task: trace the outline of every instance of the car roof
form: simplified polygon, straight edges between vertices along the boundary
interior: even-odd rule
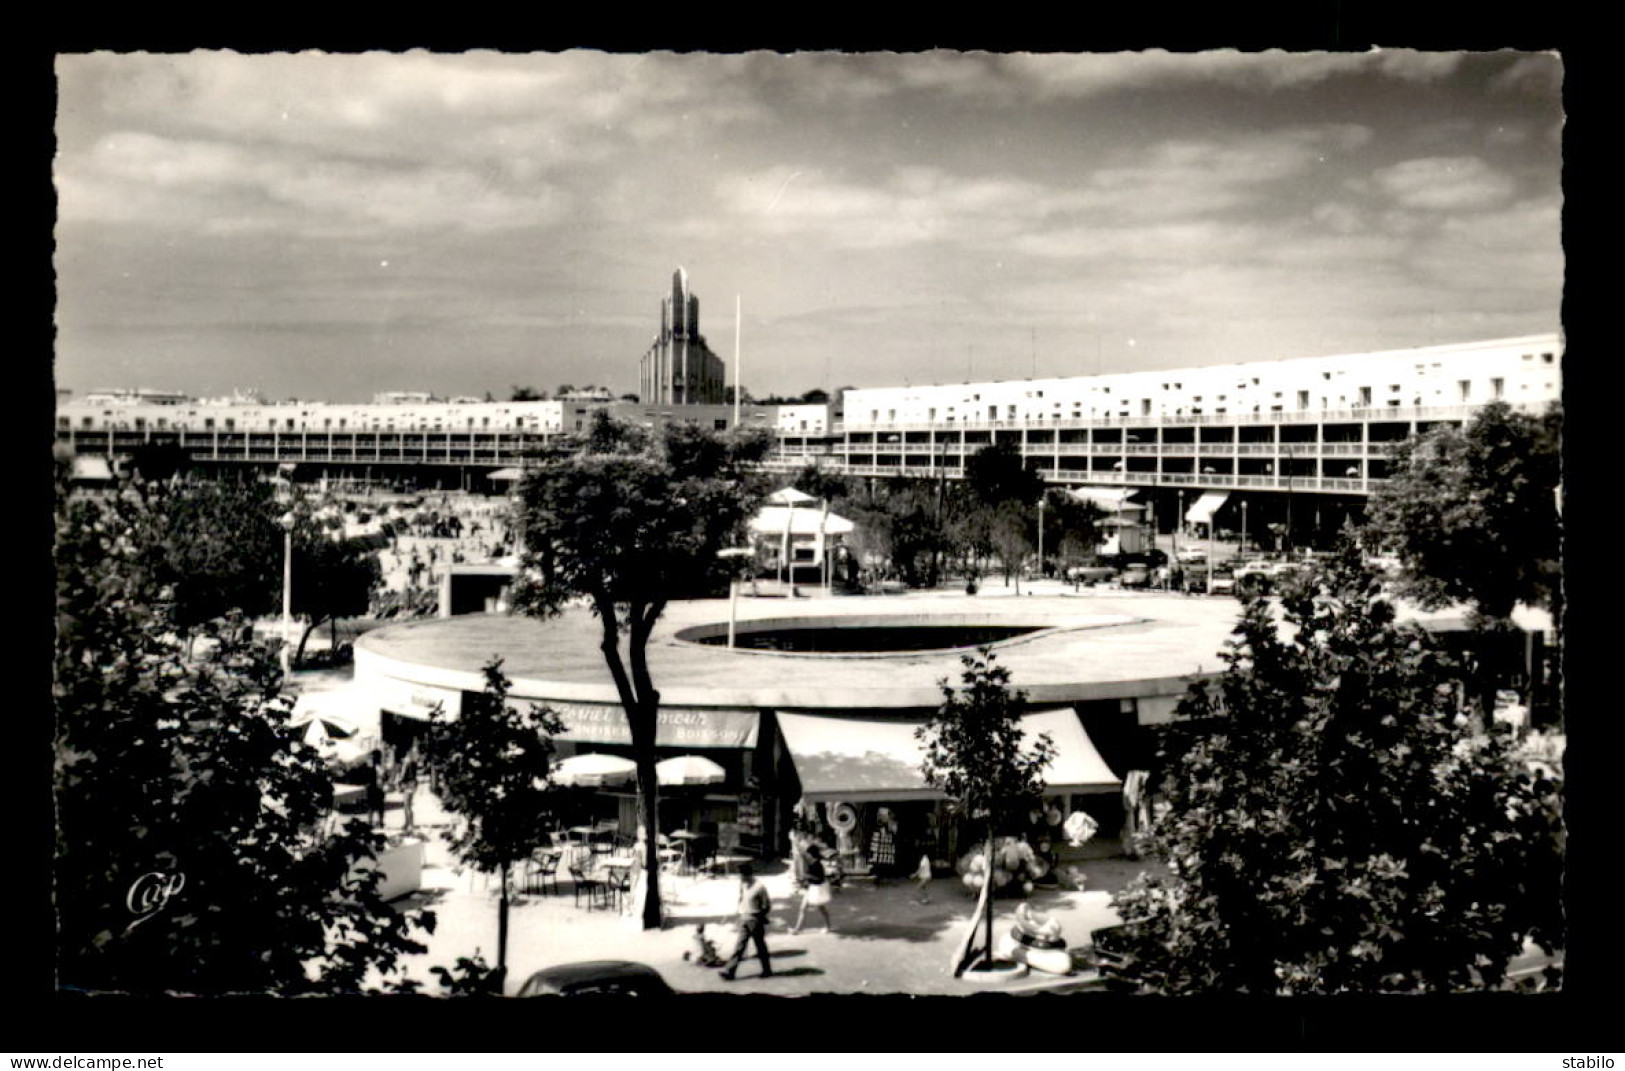
[[[537,971],[530,975],[525,984],[540,983],[555,987],[591,980],[625,979],[630,978],[663,980],[656,970],[642,963],[620,960],[600,960],[557,965]]]

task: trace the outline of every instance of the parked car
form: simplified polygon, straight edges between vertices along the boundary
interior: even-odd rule
[[[1227,566],[1216,566],[1212,572],[1211,584],[1207,588],[1212,594],[1235,595],[1237,591],[1237,580],[1232,569]]]
[[[1118,574],[1118,570],[1110,566],[1104,565],[1095,565],[1085,566],[1077,565],[1069,567],[1066,571],[1066,576],[1068,580],[1078,583],[1096,584],[1116,578]]]
[[[564,964],[542,969],[529,976],[517,994],[521,997],[556,995],[571,996],[669,996],[675,992],[654,968],[632,961],[603,960]]]
[[[1148,565],[1138,563],[1127,566],[1118,577],[1119,583],[1123,588],[1146,588],[1150,586],[1152,581],[1152,570]]]

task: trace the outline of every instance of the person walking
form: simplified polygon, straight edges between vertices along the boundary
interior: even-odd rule
[[[403,831],[411,832],[415,829],[413,802],[418,783],[418,755],[417,744],[413,743],[401,765],[398,779],[403,802]]]
[[[386,802],[384,784],[383,755],[381,750],[373,750],[365,776],[365,800],[369,818],[373,825],[379,829],[383,828]]]
[[[796,919],[790,930],[793,935],[799,933],[809,906],[815,907],[824,919],[823,933],[827,934],[832,931],[832,921],[827,907],[831,900],[831,888],[826,870],[823,847],[818,842],[809,840],[794,856],[796,883],[801,892],[801,899]]]
[[[772,909],[771,895],[763,884],[756,879],[753,867],[747,863],[740,866],[741,891],[738,908],[739,934],[736,946],[721,974],[724,979],[732,981],[749,945],[753,942],[761,965],[761,977],[772,977],[770,956],[765,939],[766,925]]]

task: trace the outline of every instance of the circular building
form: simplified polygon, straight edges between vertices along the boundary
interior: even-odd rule
[[[893,824],[910,848],[951,860],[958,848],[939,793],[923,784],[915,728],[942,704],[944,682],[958,685],[965,655],[988,646],[1026,697],[1026,731],[1049,734],[1057,752],[1046,774],[1054,814],[1087,809],[1109,836],[1123,823],[1123,779],[1153,762],[1149,728],[1167,721],[1193,678],[1215,674],[1239,610],[1235,600],[1108,592],[1012,596],[925,593],[873,598],[767,598],[738,600],[731,648],[728,600],[700,600],[669,605],[647,646],[649,671],[662,700],[657,738],[660,759],[692,754],[710,759],[723,771],[719,781],[662,788],[661,829],[715,837],[718,848],[774,855],[785,849],[793,822],[828,820],[843,803],[835,833],[861,845],[868,830]],[[356,643],[356,679],[382,707],[385,738],[398,745],[412,738],[436,706],[455,716],[466,696],[483,688],[483,666],[500,657],[513,702],[545,704],[561,716],[566,729],[554,737],[561,757],[594,752],[630,756],[630,731],[600,650],[600,623],[588,608],[576,606],[549,620],[486,613],[408,623],[371,632]],[[635,790],[608,784],[593,795],[579,820],[636,828]]]

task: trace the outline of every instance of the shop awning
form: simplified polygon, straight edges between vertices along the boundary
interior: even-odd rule
[[[1083,487],[1069,490],[1068,494],[1077,500],[1089,501],[1106,510],[1113,511],[1120,509],[1144,509],[1143,505],[1126,501],[1137,489],[1131,488],[1107,488]]]
[[[801,714],[779,712],[778,721],[802,784],[804,800],[899,801],[942,798],[942,793],[925,785],[921,771],[923,748],[914,735],[918,722]],[[1026,714],[1022,720],[1025,737],[1047,732],[1056,748],[1057,755],[1044,774],[1050,793],[1117,791],[1122,784],[1099,755],[1073,710],[1066,707]]]
[[[115,477],[106,459],[93,456],[75,456],[72,465],[72,479],[77,481],[96,482],[112,481]]]
[[[663,707],[657,713],[656,746],[675,748],[752,748],[756,746],[759,728],[759,713],[755,710]],[[598,744],[631,744],[631,734],[625,711],[618,705],[550,700],[509,700],[513,704],[528,708],[531,702],[553,710],[565,725],[564,731],[552,735],[554,740]]]
[[[1214,513],[1224,504],[1228,497],[1228,492],[1204,492],[1199,498],[1186,512],[1186,520],[1191,523],[1210,524]]]
[[[487,475],[487,479],[495,481],[511,482],[521,479],[523,475],[522,469],[515,467],[508,467],[493,471]]]

